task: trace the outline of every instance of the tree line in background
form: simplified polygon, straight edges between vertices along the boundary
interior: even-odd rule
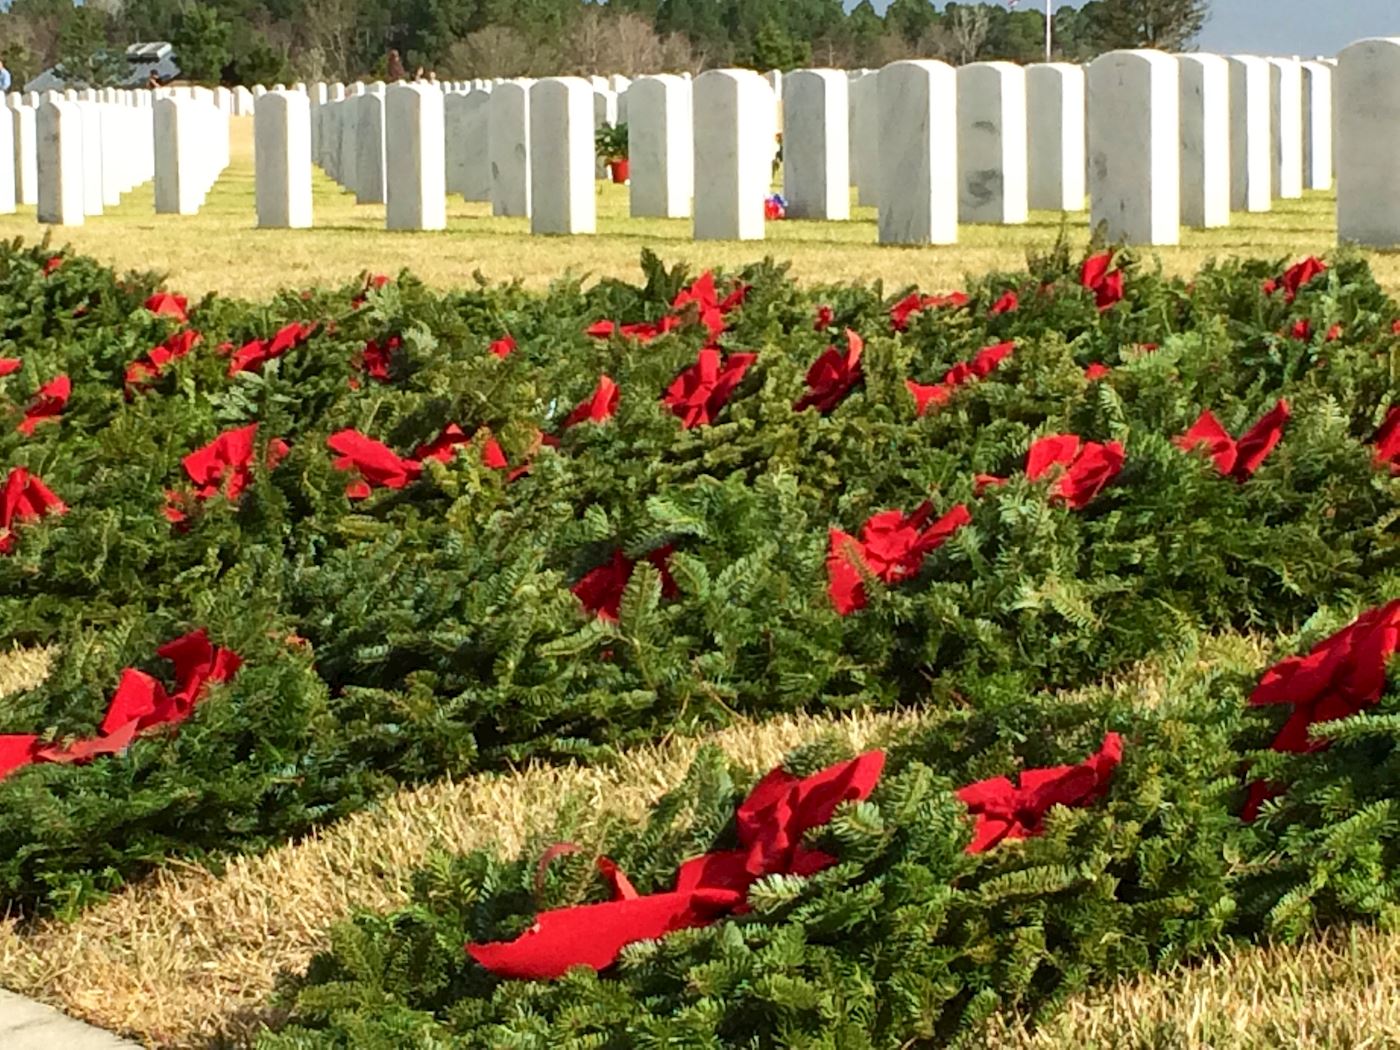
[[[53,65],[96,86],[116,81],[124,71],[122,52],[132,42],[160,40],[172,43],[185,76],[193,81],[249,84],[296,80],[346,80],[384,72],[388,50],[398,50],[410,72],[421,66],[450,79],[576,74],[692,71],[727,65],[788,69],[811,65],[844,68],[877,67],[902,58],[937,58],[956,63],[994,59],[1028,62],[1044,59],[1045,15],[1040,9],[1009,9],[1001,3],[946,3],[940,8],[930,0],[893,0],[882,14],[867,0],[847,11],[839,0],[297,0],[13,0],[0,17],[4,56],[19,85]],[[1054,58],[1079,62],[1114,48],[1146,46],[1174,50],[1188,47],[1204,24],[1208,0],[1091,0],[1078,8],[1062,7],[1054,14]]]

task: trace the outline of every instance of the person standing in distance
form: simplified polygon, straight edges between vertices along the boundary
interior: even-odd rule
[[[0,94],[9,92],[12,82],[12,74],[4,64],[3,59],[0,59]]]

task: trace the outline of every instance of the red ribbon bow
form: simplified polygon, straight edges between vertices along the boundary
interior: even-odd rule
[[[1249,479],[1281,440],[1283,429],[1290,416],[1290,407],[1286,400],[1281,399],[1275,406],[1237,440],[1233,439],[1209,410],[1205,410],[1189,430],[1173,442],[1180,448],[1187,451],[1201,447],[1210,455],[1221,474],[1241,482]]]
[[[255,339],[246,343],[233,354],[228,371],[230,377],[242,372],[258,369],[267,361],[277,357],[305,343],[317,329],[315,324],[293,322],[282,327],[269,339],[263,340]]]
[[[0,357],[0,378],[16,373],[21,369],[22,365],[21,359],[15,358]]]
[[[596,388],[589,398],[580,403],[564,420],[563,430],[584,422],[602,423],[615,415],[620,399],[620,389],[610,377],[605,374],[600,376]]]
[[[351,308],[360,309],[367,300],[367,293],[371,290],[383,289],[391,280],[386,274],[366,275],[363,291],[351,299]]]
[[[389,336],[382,343],[376,340],[368,340],[363,348],[356,356],[354,364],[369,377],[380,382],[387,382],[391,379],[390,370],[394,356],[402,348],[402,339],[398,336]]]
[[[854,330],[846,329],[847,351],[843,353],[833,346],[827,348],[810,367],[806,375],[807,392],[793,404],[793,411],[801,411],[815,406],[822,415],[830,412],[863,377],[861,362],[864,345],[863,340]]]
[[[185,456],[181,463],[195,487],[194,500],[203,502],[222,492],[230,502],[236,502],[252,480],[253,455],[259,425],[255,423],[224,432],[207,445]],[[267,445],[266,468],[272,470],[283,460],[291,449],[281,438],[275,438]],[[180,495],[171,491],[172,502],[164,509],[166,518],[176,524],[186,521],[186,514],[177,504]]]
[[[50,419],[58,420],[71,394],[71,382],[67,374],[61,374],[38,390],[26,411],[24,417],[17,427],[18,432],[27,436],[31,436],[39,423]]]
[[[993,317],[1018,310],[1019,300],[1016,291],[1008,290],[989,308],[989,316]]]
[[[42,745],[36,734],[0,734],[0,779],[19,769],[35,763],[83,763],[96,756],[123,752],[140,732],[165,725],[177,725],[187,719],[204,696],[208,685],[230,681],[241,665],[241,658],[230,650],[213,646],[203,628],[161,646],[156,655],[174,664],[175,692],[170,694],[159,680],[134,668],[125,669],[96,736],[77,740],[65,748],[55,744]]]
[[[168,316],[183,324],[188,322],[187,310],[188,302],[186,297],[163,293],[156,293],[148,298],[144,304],[144,308],[157,316]]]
[[[1373,462],[1376,467],[1388,466],[1392,474],[1400,474],[1400,405],[1394,405],[1389,409],[1386,417],[1376,435]]]
[[[926,501],[907,517],[899,510],[885,511],[872,516],[863,524],[859,541],[844,531],[832,528],[829,533],[829,552],[827,558],[828,594],[837,612],[843,617],[866,606],[868,600],[860,566],[887,584],[892,584],[919,573],[926,555],[941,546],[961,527],[970,523],[971,517],[965,505],[958,504],[932,524],[927,524],[933,512],[932,504]]]
[[[492,342],[489,347],[489,352],[493,355],[499,358],[504,359],[517,349],[517,344],[513,337],[508,333],[502,337]]]
[[[1121,270],[1110,271],[1113,259],[1112,252],[1106,252],[1085,259],[1081,271],[1080,284],[1094,293],[1097,307],[1102,313],[1124,298],[1124,278]]]
[[[986,379],[1014,350],[1014,342],[1006,342],[982,349],[968,362],[960,362],[946,373],[941,383],[925,385],[906,379],[906,387],[915,399],[917,415],[923,416],[932,405],[945,405],[958,387],[976,379]]]
[[[327,438],[327,446],[339,456],[333,464],[338,470],[353,471],[359,478],[346,486],[346,496],[353,500],[367,499],[374,488],[382,487],[402,489],[421,475],[422,467],[420,462],[399,456],[385,445],[353,429],[345,429]]]
[[[8,555],[14,550],[15,539],[14,526],[19,523],[31,524],[50,514],[65,514],[67,506],[37,477],[31,474],[26,468],[16,467],[10,471],[0,492],[0,555]]]
[[[1302,287],[1327,271],[1326,265],[1316,258],[1310,256],[1286,270],[1280,278],[1270,278],[1263,283],[1263,291],[1265,295],[1273,295],[1280,287],[1285,291],[1285,303],[1293,303]]]
[[[1273,751],[1302,754],[1324,749],[1328,742],[1309,738],[1310,725],[1350,717],[1377,704],[1385,687],[1387,662],[1400,645],[1400,599],[1362,614],[1350,625],[1317,644],[1306,656],[1290,656],[1266,671],[1248,700],[1251,706],[1290,704],[1294,709],[1270,745]],[[1262,782],[1252,782],[1242,819],[1253,821],[1263,802],[1279,793],[1278,787]]]
[[[586,612],[601,619],[614,621],[618,619],[624,591],[637,563],[618,549],[610,561],[589,571],[570,590],[578,598]],[[680,592],[669,570],[669,560],[675,548],[667,545],[645,554],[644,559],[652,564],[660,574],[663,597],[673,597]]]
[[[1051,501],[1061,501],[1074,510],[1083,509],[1120,472],[1124,462],[1123,446],[1118,442],[1084,442],[1075,434],[1058,434],[1042,438],[1033,443],[1028,451],[1026,471],[1028,479],[1035,481],[1048,474],[1057,466],[1064,469],[1051,489]]]
[[[1123,746],[1120,734],[1109,732],[1098,751],[1080,764],[1021,771],[1018,785],[1005,777],[997,777],[973,783],[958,790],[955,797],[966,804],[975,821],[973,839],[965,850],[970,854],[982,853],[1004,841],[1033,837],[1042,833],[1047,812],[1054,806],[1084,807],[1101,798],[1107,791],[1113,772],[1121,761]]]
[[[893,329],[898,332],[906,331],[910,316],[928,309],[957,308],[967,305],[971,299],[965,292],[955,291],[944,295],[924,295],[914,292],[894,304],[889,311]]]
[[[514,941],[466,945],[466,950],[477,963],[499,977],[527,980],[553,980],[577,965],[600,971],[612,965],[624,947],[637,941],[657,939],[677,930],[707,925],[725,915],[744,911],[750,886],[769,875],[809,876],[834,865],[838,859],[801,843],[806,833],[828,823],[841,803],[867,800],[884,769],[884,752],[873,751],[800,779],[778,767],[765,776],[738,808],[736,819],[739,849],[712,852],[685,862],[679,869],[674,890],[641,896],[612,861],[599,857],[598,867],[613,888],[613,901],[540,912],[533,926]]]
[[[757,357],[755,353],[734,353],[722,357],[719,351],[711,347],[700,350],[696,363],[682,371],[670,385],[661,400],[680,420],[684,429],[710,424],[718,414]]]
[[[201,340],[201,335],[195,331],[187,329],[172,334],[160,345],[151,349],[145,356],[129,364],[125,372],[125,385],[129,394],[143,384],[158,377],[171,362],[188,355]]]

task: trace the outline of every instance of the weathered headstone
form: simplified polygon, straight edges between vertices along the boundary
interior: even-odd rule
[[[257,100],[254,117],[255,163],[255,203],[258,227],[263,228],[310,228],[312,223],[310,103],[306,95],[299,92],[272,91]]]
[[[38,137],[37,173],[38,185],[37,218],[40,223],[77,227],[84,222],[83,132],[81,115],[74,104],[61,99],[47,101],[39,107],[36,117]]]
[[[14,116],[14,173],[17,202],[24,205],[36,205],[38,200],[37,157],[38,153],[37,116],[35,108],[26,103],[12,108]]]
[[[1268,61],[1260,56],[1230,56],[1231,170],[1231,208],[1235,211],[1264,212],[1271,210],[1273,157],[1271,141],[1271,79]]]
[[[1088,73],[1091,227],[1108,241],[1142,245],[1175,245],[1180,240],[1180,94],[1178,62],[1174,57],[1152,50],[1118,50],[1102,55],[1092,63]]]
[[[691,84],[679,76],[663,75],[639,77],[629,88],[629,107],[630,213],[632,217],[684,218],[691,214],[694,169]]]
[[[958,158],[957,73],[950,65],[935,61],[899,61],[883,67],[878,74],[880,180],[878,192],[878,239],[880,244],[955,244],[958,236]]]
[[[499,216],[529,216],[531,199],[529,143],[529,92],[532,80],[513,80],[496,85],[491,93],[489,112],[488,150],[491,168],[491,199],[493,214]]]
[[[1024,68],[1009,62],[977,62],[958,68],[959,221],[1010,224],[1024,223],[1028,217],[1026,82]]]
[[[594,179],[595,158],[593,120],[594,93],[587,81],[576,77],[559,77],[537,80],[530,89],[531,232],[537,234],[588,234],[596,232],[596,213]]]
[[[1304,188],[1314,190],[1326,190],[1332,188],[1333,172],[1333,68],[1324,62],[1309,61],[1302,64],[1303,91],[1303,154]]]
[[[761,240],[765,231],[764,203],[771,182],[775,113],[772,89],[753,70],[715,69],[704,73],[693,81],[694,205],[693,237],[698,240]]]
[[[848,79],[843,71],[827,69],[804,69],[791,72],[784,79],[783,193],[788,218],[844,221],[850,219],[849,130]]]
[[[1340,52],[1334,83],[1339,121],[1337,128],[1337,217],[1339,241],[1384,249],[1400,247],[1400,138],[1395,132],[1400,125],[1400,37],[1359,40]]]
[[[861,75],[851,77],[848,87],[849,113],[848,135],[850,150],[851,180],[857,191],[857,203],[863,206],[877,205],[880,166],[879,149],[879,95],[877,71],[861,71]]]
[[[489,152],[489,114],[490,94],[474,91],[466,94],[448,94],[445,99],[446,140],[447,158],[446,189],[448,193],[458,193],[467,201],[489,201],[491,196],[491,170]]]
[[[1230,208],[1230,65],[1223,56],[1209,54],[1178,55],[1180,69],[1181,223],[1191,228],[1216,228],[1228,225]]]
[[[394,84],[387,90],[386,105],[388,161],[386,223],[389,230],[441,230],[446,228],[445,141],[444,97],[441,91],[431,84]]]
[[[1302,136],[1302,80],[1301,65],[1296,59],[1272,58],[1268,60],[1270,72],[1271,139],[1272,159],[1272,192],[1277,199],[1299,199],[1303,193]]]
[[[354,164],[355,178],[354,187],[357,204],[385,203],[386,156],[385,137],[386,132],[385,99],[383,94],[370,91],[356,99],[355,160]]]
[[[1041,63],[1027,66],[1025,71],[1027,107],[1028,202],[1031,209],[1076,212],[1084,210],[1086,187],[1086,156],[1087,140],[1085,95],[1086,81],[1084,68],[1070,63]]]

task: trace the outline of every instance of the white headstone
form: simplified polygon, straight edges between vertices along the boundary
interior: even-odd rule
[[[770,186],[776,114],[772,90],[756,72],[739,69],[716,69],[705,72],[693,81],[694,190],[693,235],[696,240],[757,240],[765,235],[764,203]]]
[[[42,103],[37,113],[38,147],[37,167],[38,185],[37,217],[40,223],[79,227],[84,221],[83,133],[81,116],[74,103],[61,100]]]
[[[104,163],[101,121],[101,104],[94,101],[73,101],[72,105],[76,108],[82,124],[83,186],[84,213],[88,216],[101,216],[103,212],[104,197],[103,192],[103,169]]]
[[[444,95],[434,84],[393,84],[386,93],[387,146],[388,158],[386,224],[389,230],[441,230],[446,228],[445,139]]]
[[[1108,241],[1142,245],[1175,245],[1180,240],[1180,91],[1177,59],[1161,52],[1148,50],[1119,50],[1102,55],[1092,63],[1088,73],[1091,227]]]
[[[263,228],[310,228],[312,223],[310,104],[307,96],[300,92],[272,91],[257,99],[254,118],[255,164],[255,202],[258,227]]]
[[[886,66],[878,72],[880,185],[879,190],[878,240],[882,244],[955,244],[958,236],[958,158],[957,75],[953,67],[938,61],[899,61]]]
[[[473,92],[466,94],[448,94],[445,99],[446,141],[447,159],[446,192],[459,194],[467,201],[489,201],[491,196],[491,170],[489,152],[489,114],[490,94],[482,92]]]
[[[15,174],[14,165],[4,162],[0,167],[0,214],[13,214],[16,210]],[[13,157],[14,112],[10,107],[0,107],[0,158]]]
[[[684,218],[690,216],[694,168],[691,84],[678,76],[662,74],[637,78],[629,89],[629,107],[630,213],[632,217]]]
[[[196,214],[202,205],[209,182],[208,172],[211,166],[209,139],[209,116],[199,104],[187,98],[168,97],[157,100],[154,109],[155,206],[157,214]]]
[[[1314,190],[1326,190],[1332,188],[1333,172],[1333,68],[1326,63],[1310,61],[1302,64],[1303,91],[1302,99],[1304,188]]]
[[[529,216],[531,200],[529,150],[529,98],[530,80],[513,80],[496,85],[490,95],[488,149],[491,168],[491,199],[493,214],[497,216]]]
[[[1275,198],[1298,199],[1303,195],[1302,159],[1302,79],[1301,64],[1295,59],[1270,58],[1269,62],[1271,83],[1270,97],[1271,104],[1272,190]]]
[[[1400,125],[1400,37],[1368,39],[1354,43],[1340,53],[1334,84],[1338,114],[1337,217],[1339,241],[1386,249],[1400,247],[1400,138],[1395,132]]]
[[[1271,140],[1271,76],[1267,58],[1247,56],[1230,56],[1231,170],[1231,207],[1233,211],[1263,212],[1271,210],[1273,158]]]
[[[1069,63],[1041,63],[1027,66],[1025,71],[1027,107],[1028,202],[1031,209],[1076,212],[1084,210],[1086,189],[1086,79],[1083,67]]]
[[[1024,223],[1028,217],[1027,142],[1027,94],[1024,68],[1009,62],[978,62],[958,68],[959,221],[1010,224]]]
[[[27,205],[36,205],[38,200],[37,157],[38,153],[36,111],[28,103],[13,107],[14,119],[14,173],[17,203]]]
[[[1214,228],[1228,225],[1230,205],[1230,65],[1223,56],[1209,54],[1178,55],[1180,69],[1181,169],[1181,223],[1194,228]]]
[[[875,206],[878,201],[878,187],[880,175],[879,140],[879,101],[878,72],[866,71],[851,78],[848,88],[849,113],[848,134],[850,150],[850,168],[852,181],[857,190],[857,203],[863,206]]]
[[[596,215],[594,177],[595,161],[593,118],[594,92],[586,80],[575,77],[556,77],[535,81],[530,90],[531,224],[532,234],[590,234],[596,232]]]
[[[617,95],[612,91],[606,88],[594,88],[592,98],[592,117],[595,130],[604,126],[613,126],[618,122],[617,103]]]
[[[783,78],[783,194],[788,218],[844,221],[850,218],[848,78],[843,71],[828,69],[805,69],[792,72]]]
[[[386,153],[386,126],[385,99],[383,94],[370,91],[356,100],[357,117],[355,173],[356,177],[354,186],[357,204],[385,203]]]

